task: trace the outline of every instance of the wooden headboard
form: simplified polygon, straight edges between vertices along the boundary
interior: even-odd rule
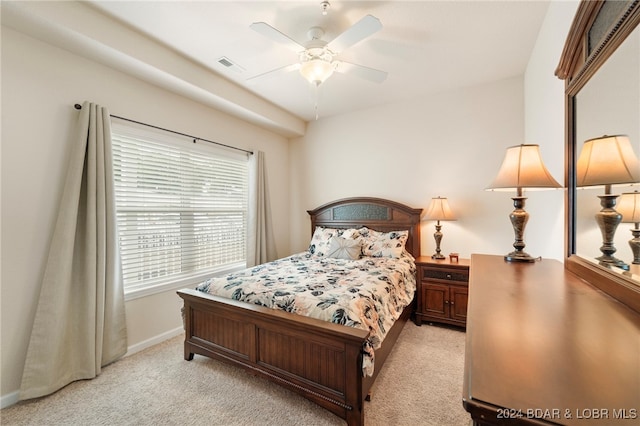
[[[311,218],[311,228],[312,236],[316,226],[344,229],[349,228],[356,228],[364,226],[382,232],[408,230],[408,239],[405,248],[415,257],[420,256],[420,216],[423,209],[415,209],[394,201],[379,198],[367,197],[344,198],[325,204],[313,210],[307,211]]]

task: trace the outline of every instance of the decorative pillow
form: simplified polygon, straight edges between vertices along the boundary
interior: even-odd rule
[[[329,246],[329,242],[332,236],[337,233],[337,229],[320,227],[316,227],[310,243],[309,250],[310,253],[315,255],[324,256]]]
[[[358,233],[357,234],[357,238],[361,238],[363,241],[368,239],[371,232],[377,232],[372,230],[364,226],[363,227],[353,230]]]
[[[405,245],[408,238],[408,231],[394,231],[386,233],[368,229],[366,235],[363,235],[365,242],[362,251],[365,256],[376,257],[384,257],[399,258],[405,249]]]
[[[358,229],[350,228],[348,229],[342,229],[338,230],[339,235],[347,239],[357,239],[361,236]]]
[[[333,236],[330,241],[329,248],[326,255],[327,257],[351,260],[356,260],[360,258],[361,252],[361,240],[345,238],[337,236]]]
[[[327,256],[327,252],[329,248],[330,241],[332,237],[337,236],[349,239],[356,239],[360,237],[358,230],[354,229],[344,229],[328,228],[317,226],[312,237],[309,248],[309,253],[321,256]]]

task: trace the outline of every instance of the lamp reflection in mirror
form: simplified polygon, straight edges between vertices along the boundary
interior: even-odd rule
[[[436,232],[433,234],[436,242],[436,253],[432,254],[432,259],[445,259],[445,256],[441,254],[440,244],[442,239],[442,237],[440,221],[454,221],[456,218],[449,206],[447,198],[441,197],[432,198],[432,199],[425,215],[425,220],[436,220]]]
[[[596,258],[602,266],[613,266],[629,271],[629,265],[614,256],[616,249],[613,242],[616,230],[623,217],[615,208],[618,195],[612,194],[611,185],[640,183],[640,162],[634,152],[629,138],[625,135],[605,136],[585,141],[578,159],[576,169],[576,187],[604,186],[604,195],[598,195],[602,208],[595,216],[602,235],[603,244],[600,248],[602,255]]]
[[[622,223],[633,223],[636,228],[631,228],[632,238],[629,242],[633,255],[633,264],[640,264],[640,192],[636,191],[628,193],[622,193],[619,201],[617,210],[622,216]]]
[[[523,196],[523,189],[547,189],[560,188],[561,186],[552,176],[546,168],[541,158],[538,144],[522,144],[517,146],[513,146],[508,148],[498,174],[487,190],[516,190],[516,196],[512,198],[515,208],[510,217],[516,239],[512,247],[516,249],[503,257],[508,261],[527,262],[534,262],[534,258],[524,251],[525,246],[524,239],[524,230],[530,216],[524,209],[527,197]]]

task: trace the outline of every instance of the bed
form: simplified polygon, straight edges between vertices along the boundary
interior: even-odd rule
[[[386,330],[381,346],[375,349],[375,359],[372,370],[367,368],[367,354],[365,349],[370,342],[370,332],[363,329],[339,324],[211,294],[195,289],[185,289],[177,292],[184,302],[183,314],[185,325],[184,358],[189,361],[197,354],[231,363],[298,393],[342,418],[350,425],[362,425],[364,421],[364,401],[369,396],[375,379],[413,309],[414,302],[409,303],[402,311],[392,327]],[[312,236],[318,228],[355,229],[363,227],[379,232],[406,231],[406,250],[414,257],[420,256],[420,215],[423,209],[414,209],[394,201],[368,197],[361,197],[338,200],[309,211]]]

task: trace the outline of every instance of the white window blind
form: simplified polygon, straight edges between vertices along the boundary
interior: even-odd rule
[[[206,142],[196,144],[182,138],[114,125],[112,131],[117,220],[124,279],[125,294],[169,285],[195,282],[205,276],[244,267],[246,263],[246,238],[248,191],[248,160],[245,154],[235,155]]]

